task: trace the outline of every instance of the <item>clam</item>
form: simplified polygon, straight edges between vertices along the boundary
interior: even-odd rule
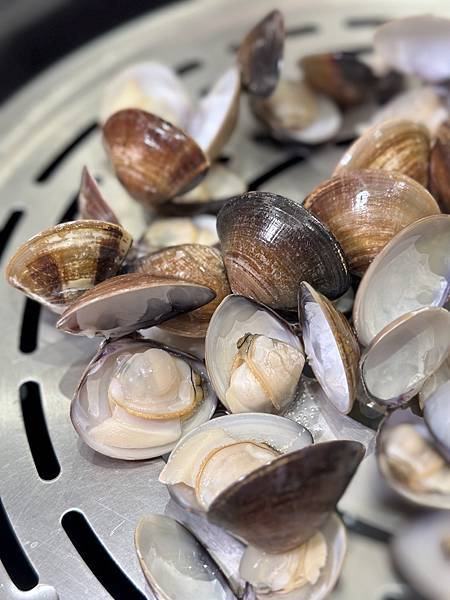
[[[341,114],[333,102],[325,96],[314,92],[306,83],[297,80],[281,79],[272,95],[267,98],[250,98],[250,108],[255,116],[269,131],[273,137],[281,141],[295,142],[309,144],[319,144],[334,138],[338,132],[342,122]]]
[[[427,128],[431,136],[433,137],[443,121],[447,119],[448,115],[448,111],[444,106],[443,102],[436,90],[432,87],[426,86],[407,90],[397,95],[384,105],[377,110],[371,117],[368,122],[358,127],[360,133],[362,133],[368,128],[388,120],[395,119],[407,120],[421,124]]]
[[[432,508],[442,508],[450,509],[450,466],[438,451],[429,432],[422,419],[414,414],[409,410],[397,410],[387,417],[380,428],[378,436],[377,455],[379,469],[391,487],[399,494],[413,503]]]
[[[210,322],[205,341],[205,360],[211,382],[221,402],[232,412],[278,412],[292,400],[304,365],[304,357],[300,340],[292,331],[289,325],[270,309],[242,296],[230,295],[221,302]]]
[[[193,217],[176,217],[155,219],[149,226],[138,244],[148,252],[153,252],[171,246],[186,244],[200,244],[213,246],[219,242],[216,230],[216,218],[212,215],[204,215]]]
[[[343,107],[353,106],[364,102],[374,90],[377,80],[370,67],[359,60],[354,53],[325,53],[308,55],[300,59],[299,65],[303,73],[305,82],[315,90],[324,94],[332,99],[339,105]]]
[[[301,545],[313,535],[323,526],[334,510],[364,455],[364,448],[362,444],[346,440],[340,440],[307,446],[302,449],[281,456],[251,472],[246,476],[228,487],[218,495],[209,507],[207,517],[209,521],[221,526],[231,533],[264,551],[275,554],[291,550]]]
[[[450,165],[450,121],[445,121],[439,128],[437,132],[436,139],[431,151],[430,162],[430,191],[436,199],[444,213],[450,213],[450,177],[449,173]]]
[[[197,184],[209,166],[208,160],[202,150],[195,141],[180,129],[157,116],[138,109],[126,109],[113,114],[106,122],[103,128],[103,139],[105,148],[120,182],[132,196],[146,207],[156,207],[177,195],[189,190]]]
[[[158,343],[135,336],[103,343],[83,374],[71,405],[71,421],[82,440],[92,448],[104,455],[127,460],[132,460],[156,457],[170,451],[184,434],[211,418],[216,406],[216,397],[209,383],[203,363],[190,355],[165,347]]]
[[[229,587],[219,569],[210,556],[200,543],[185,527],[175,520],[169,517],[160,515],[147,515],[140,520],[135,530],[135,544],[138,557],[146,578],[153,592],[158,600],[190,598],[200,600],[232,600],[236,598]]]
[[[94,220],[79,220],[58,225],[45,230],[31,238],[19,247],[9,261],[6,268],[6,275],[8,283],[56,313],[61,313],[73,302],[85,292],[104,280],[116,275],[132,243],[132,237],[120,225]]]
[[[449,293],[450,255],[450,217],[446,215],[437,215],[422,219],[410,225],[395,236],[376,257],[366,272],[357,291],[353,311],[353,321],[360,343],[365,346],[385,327],[402,315],[425,306],[441,306],[445,304]]]
[[[394,538],[391,545],[392,554],[395,566],[413,590],[425,598],[436,600],[446,600],[450,586],[449,552],[450,530],[450,516],[448,512],[434,512],[408,523]]]
[[[425,307],[400,317],[384,328],[373,340],[361,358],[361,377],[367,393],[380,404],[391,407],[396,407],[407,403],[419,392],[426,379],[438,369],[450,351],[450,313],[443,308]]]
[[[254,588],[258,598],[269,600],[320,600],[327,597],[335,585],[341,571],[346,552],[347,543],[345,527],[336,515],[332,515],[318,531],[299,547],[287,552],[272,555],[253,546],[248,546],[242,556],[240,566],[240,573]]]
[[[179,505],[194,512],[205,513],[212,502],[227,486],[241,479],[244,475],[283,454],[295,451],[312,443],[311,434],[301,425],[279,416],[256,413],[246,413],[215,418],[183,437],[172,452],[166,465],[161,472],[159,479],[168,486],[171,495]],[[217,465],[223,468],[218,472]]]
[[[87,168],[83,167],[81,183],[78,198],[78,206],[79,214],[81,219],[90,219],[99,220],[116,224],[121,224],[103,196],[95,180]]]
[[[111,278],[88,291],[70,305],[57,322],[57,327],[69,333],[77,335],[113,337],[119,337],[147,327],[159,324],[173,317],[197,308],[211,301],[216,294],[206,286],[180,281],[170,278],[156,277],[143,273],[132,273]]]
[[[241,73],[243,87],[252,95],[266,97],[273,93],[278,83],[283,56],[285,32],[283,16],[280,11],[274,10],[269,13],[249,31],[242,41],[238,51],[238,63]]]
[[[204,337],[210,320],[215,310],[225,296],[229,294],[230,290],[221,254],[216,248],[198,244],[186,244],[167,248],[151,254],[139,260],[136,266],[136,271],[145,273],[158,277],[172,277],[181,281],[195,283],[206,286],[214,291],[215,297],[211,302],[198,309],[170,320],[164,327],[169,331],[181,335],[186,335],[194,337]]]
[[[450,20],[442,17],[437,17],[430,15],[421,15],[394,20],[384,24],[377,29],[374,38],[374,50],[385,64],[405,74],[417,76],[425,81],[434,83],[450,79],[450,65],[447,59],[450,51]]]
[[[360,353],[358,343],[350,325],[344,315],[335,309],[329,300],[317,292],[307,282],[302,282],[300,286],[299,301],[299,316],[302,327],[303,340],[308,361],[317,379],[329,400],[339,412],[346,414],[351,410],[356,396],[358,380],[358,369]]]
[[[155,114],[176,126],[183,128],[193,110],[192,102],[182,82],[174,70],[167,66],[156,62],[141,62],[128,67],[113,78],[104,90],[100,114],[100,119],[103,125],[110,116],[121,110],[133,108]]]
[[[382,170],[356,170],[337,175],[321,184],[310,193],[303,205],[314,214],[329,228],[340,244],[348,261],[350,271],[361,277],[375,257],[394,236],[408,225],[424,217],[440,213],[439,207],[431,195],[419,184],[406,175]]]
[[[218,215],[217,228],[231,289],[237,293],[256,300],[272,308],[296,311],[298,287],[301,281],[307,281],[323,294],[332,299],[339,297],[347,290],[350,284],[348,270],[343,251],[335,238],[316,217],[292,200],[267,192],[251,192],[234,198],[227,202]]]
[[[430,137],[428,131],[423,125],[405,120],[389,120],[373,126],[352,144],[339,161],[334,171],[334,175],[355,170],[366,169],[379,169],[389,171],[397,171],[414,179],[426,187],[428,179],[428,167],[430,151]]]

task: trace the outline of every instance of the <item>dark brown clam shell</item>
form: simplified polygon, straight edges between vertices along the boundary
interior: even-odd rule
[[[323,93],[333,99],[342,107],[347,107],[357,105],[365,101],[374,90],[377,80],[370,67],[362,62],[352,53],[325,53],[308,55],[299,60],[299,65],[302,69],[306,83],[319,92]]]
[[[450,214],[450,121],[446,121],[438,129],[435,143],[432,149],[430,159],[430,177],[429,186],[432,194],[441,207],[442,212]]]
[[[342,295],[350,285],[349,273],[343,251],[335,238],[317,218],[297,203],[281,196],[267,192],[250,192],[229,200],[218,214],[217,228],[229,281],[233,292],[256,300],[274,309],[296,311],[298,288],[301,281],[306,281],[327,297],[334,299]]]
[[[242,41],[238,51],[238,63],[240,67],[243,87],[252,95],[266,97],[274,91],[279,79],[284,47],[285,32],[283,16],[279,10],[273,10],[251,29]]]
[[[57,323],[57,327],[69,333],[91,336],[119,337],[141,329],[153,326],[208,303],[214,298],[215,293],[208,287],[192,283],[188,283],[169,278],[157,277],[142,273],[132,273],[111,278],[85,293],[65,311]]]
[[[205,173],[209,165],[208,160],[197,143],[180,129],[155,115],[136,109],[126,109],[113,114],[106,122],[103,129],[103,141],[118,178],[129,193],[146,207],[154,207],[194,187]]]
[[[296,548],[317,532],[334,510],[364,455],[364,446],[358,442],[343,440],[338,440],[305,447],[300,450],[287,454],[256,470],[229,487],[216,498],[210,507],[207,514],[209,521],[222,527],[253,545],[269,553],[282,553]]]
[[[121,224],[103,196],[96,181],[87,168],[83,167],[80,189],[78,199],[78,208],[80,219],[90,219],[99,220],[116,224]]]

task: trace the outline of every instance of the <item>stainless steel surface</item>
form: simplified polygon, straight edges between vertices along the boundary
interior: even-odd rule
[[[163,462],[159,459],[132,464],[111,460],[94,453],[78,440],[69,420],[69,403],[77,381],[95,347],[95,341],[67,336],[54,329],[55,317],[42,310],[37,350],[25,355],[18,348],[25,299],[6,285],[3,276],[0,280],[2,308],[1,381],[0,494],[10,520],[44,587],[23,594],[13,588],[0,568],[0,598],[54,599],[55,589],[61,600],[101,599],[110,597],[77,553],[61,525],[61,517],[72,508],[83,512],[107,551],[138,588],[149,595],[133,548],[133,531],[139,516],[150,511],[164,513],[169,498],[165,488],[156,481]],[[82,165],[87,164],[95,174],[109,179],[98,130],[92,132],[70,151],[44,182],[35,181],[40,172],[88,126],[96,120],[102,86],[115,71],[133,61],[150,57],[177,66],[199,59],[201,67],[186,73],[184,79],[194,94],[204,88],[233,58],[230,48],[255,19],[274,6],[273,0],[254,2],[238,0],[202,0],[184,3],[149,16],[98,40],[53,68],[12,99],[0,113],[0,227],[14,210],[25,210],[25,214],[15,229],[2,260],[2,269],[11,251],[31,235],[57,221],[77,191]],[[324,49],[347,49],[369,45],[373,28],[370,19],[424,11],[450,12],[450,6],[443,2],[377,2],[376,8],[362,2],[285,0],[277,3],[285,14],[289,28],[316,25],[318,30],[288,38],[287,68],[293,69],[294,59],[303,53]],[[389,565],[385,544],[351,533],[348,560],[334,598],[380,600],[388,592],[400,590]],[[24,429],[19,398],[19,385],[28,380],[39,382],[50,436],[61,467],[61,474],[52,481],[42,481],[36,471]],[[288,151],[254,143],[250,135],[255,127],[244,109],[238,131],[227,149],[232,165],[250,181],[286,158]],[[342,149],[330,146],[267,182],[264,187],[299,200],[327,175]],[[369,490],[378,488],[375,470],[365,469],[343,504],[343,508],[372,523],[393,531],[404,518],[402,512]],[[361,19],[362,26],[350,27],[348,19]]]

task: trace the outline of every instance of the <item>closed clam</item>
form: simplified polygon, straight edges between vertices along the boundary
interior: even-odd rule
[[[377,453],[378,467],[389,485],[399,494],[413,503],[432,508],[450,509],[450,465],[439,452],[423,420],[408,410],[396,410],[383,421],[378,434]]]
[[[302,327],[302,335],[308,362],[330,402],[342,413],[350,412],[356,396],[358,381],[358,369],[360,354],[358,343],[352,329],[344,315],[335,309],[330,301],[316,291],[307,282],[301,282],[299,296],[299,316]]]
[[[367,393],[380,404],[391,407],[396,407],[407,403],[418,393],[428,377],[438,369],[450,351],[450,313],[443,308],[425,307],[400,317],[385,327],[372,341],[361,358],[361,376]]]
[[[68,306],[85,292],[104,280],[116,275],[132,243],[132,237],[120,225],[94,220],[79,220],[58,225],[45,230],[30,239],[17,249],[10,259],[6,268],[6,276],[9,284],[17,288],[30,297],[57,313],[62,313]]]
[[[317,91],[322,93],[331,98],[341,106],[345,107],[357,105],[367,99],[375,87],[376,78],[370,67],[361,61],[352,53],[331,53],[311,54],[300,59],[299,64],[307,84]]]
[[[274,10],[269,13],[249,31],[242,41],[238,50],[238,64],[241,70],[242,86],[252,95],[265,97],[272,94],[278,83],[283,55],[285,32],[283,15],[278,10]]]
[[[195,512],[204,513],[217,496],[228,486],[239,480],[246,474],[281,455],[298,450],[313,443],[311,435],[302,425],[278,416],[256,413],[236,414],[213,419],[183,437],[174,449],[160,475],[160,481],[168,486],[171,495],[182,507]]]
[[[340,245],[334,237],[316,217],[295,202],[281,196],[267,192],[251,192],[232,199],[226,203],[218,215],[217,228],[231,289],[235,292],[256,300],[272,308],[296,311],[298,287],[301,281],[307,281],[323,294],[332,299],[339,297],[346,291],[350,284],[347,264]]]
[[[154,207],[194,187],[205,173],[209,165],[208,160],[202,150],[194,140],[177,127],[155,115],[138,109],[125,109],[111,115],[103,127],[103,136],[104,144],[117,176],[130,195],[147,207]]]
[[[87,168],[83,167],[80,189],[78,197],[78,205],[79,215],[81,219],[93,219],[118,224],[120,224],[119,221],[111,208],[108,204],[100,190],[97,183]]]
[[[211,383],[222,403],[232,412],[278,412],[293,399],[304,364],[304,357],[300,340],[292,331],[288,324],[268,308],[241,296],[231,295],[223,300],[215,312],[209,325],[205,341],[205,359]]]
[[[157,277],[142,273],[132,273],[115,277],[94,287],[70,305],[57,322],[58,328],[75,335],[118,337],[131,333],[137,330],[156,325],[185,312],[196,309],[212,300],[216,294],[206,286],[176,280],[172,278]]]
[[[216,216],[207,214],[191,217],[172,217],[155,219],[149,226],[139,242],[140,247],[144,253],[153,252],[171,246],[186,244],[200,244],[213,246],[219,242],[216,230]]]
[[[343,172],[324,182],[309,194],[304,203],[304,207],[308,209],[314,214],[329,228],[340,244],[348,261],[350,271],[358,276],[362,276],[373,259],[396,234],[411,223],[429,215],[439,214],[440,210],[435,200],[422,186],[406,175],[380,170],[355,170],[347,173]]]
[[[360,343],[365,346],[385,327],[402,315],[425,306],[443,306],[448,298],[450,286],[449,276],[450,270],[450,217],[446,215],[435,215],[420,220],[410,225],[395,236],[376,257],[366,272],[357,291],[353,311],[353,321]]]
[[[366,169],[380,169],[390,171],[397,171],[414,179],[423,186],[427,186],[430,149],[430,137],[428,131],[423,125],[405,120],[389,120],[373,126],[352,144],[339,161],[334,171],[334,175],[355,170]]]
[[[435,141],[431,151],[430,162],[430,191],[436,199],[444,213],[450,213],[450,177],[449,173],[450,169],[450,121],[445,121],[438,129]]]
[[[202,362],[189,355],[166,347],[152,341],[135,336],[103,343],[83,374],[71,405],[71,421],[82,440],[95,450],[107,456],[128,460],[151,458],[169,452],[185,433],[211,418],[216,406],[216,397],[210,385]]]
[[[149,274],[158,277],[172,277],[181,281],[205,285],[215,292],[215,298],[209,303],[198,309],[170,320],[164,327],[169,331],[181,335],[188,335],[194,337],[204,337],[210,320],[215,310],[225,296],[229,294],[230,290],[221,254],[216,248],[198,244],[185,244],[170,247],[148,255],[138,261],[135,267],[135,271]]]

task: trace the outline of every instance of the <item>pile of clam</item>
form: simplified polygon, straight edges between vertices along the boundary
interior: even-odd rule
[[[380,472],[404,500],[429,507],[450,509],[450,314],[446,309],[450,287],[450,169],[450,122],[447,111],[449,70],[450,21],[430,16],[403,19],[382,25],[375,34],[375,54],[368,58],[350,52],[301,56],[297,80],[286,76],[283,68],[284,22],[279,11],[272,11],[242,39],[235,64],[225,71],[202,99],[194,101],[170,67],[153,62],[132,65],[110,82],[102,100],[101,117],[104,147],[117,178],[130,197],[142,205],[151,222],[143,236],[133,242],[90,171],[84,168],[79,196],[79,220],[57,225],[35,235],[18,249],[7,265],[8,282],[58,315],[57,328],[70,334],[100,337],[101,344],[81,378],[69,411],[75,429],[86,445],[106,456],[130,461],[169,455],[159,477],[178,505],[229,532],[241,545],[239,574],[236,579],[184,526],[166,516],[147,515],[136,529],[136,549],[147,580],[158,598],[230,599],[252,593],[261,599],[318,600],[332,591],[341,571],[346,549],[346,531],[336,512],[337,504],[371,444],[361,444],[355,432],[370,415]],[[246,182],[218,159],[238,123],[239,104],[246,98],[257,123],[278,144],[321,144],[363,132],[344,153],[329,178],[310,192],[302,204],[266,191],[247,192]],[[432,582],[424,570],[402,568],[408,541],[396,540],[398,566],[413,589],[427,597],[444,598],[448,592],[448,547],[440,538],[442,529],[432,523],[427,532],[439,569]],[[338,434],[316,444],[317,432],[286,416],[302,399],[299,390],[314,379],[323,391],[314,408],[333,412]],[[368,106],[369,122],[350,125],[355,107]]]

